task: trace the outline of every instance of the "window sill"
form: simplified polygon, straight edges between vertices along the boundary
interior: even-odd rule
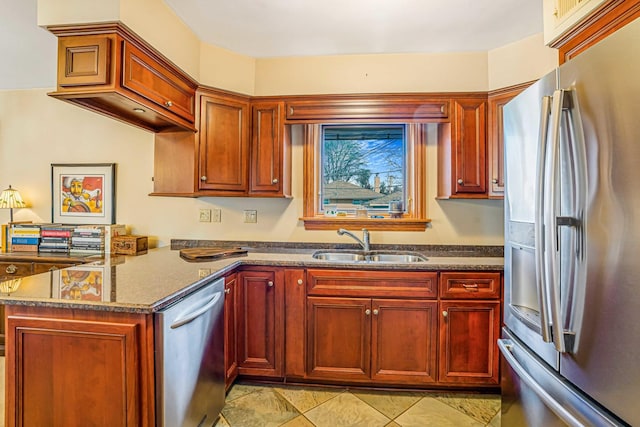
[[[384,218],[378,219],[346,217],[329,217],[319,216],[317,217],[304,217],[300,218],[304,223],[306,230],[336,230],[341,228],[358,230],[364,228],[375,231],[425,231],[427,226],[431,221],[430,219],[398,218]]]

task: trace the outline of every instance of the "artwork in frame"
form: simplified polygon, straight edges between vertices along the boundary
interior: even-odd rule
[[[64,224],[115,224],[115,163],[103,163],[101,164],[51,164],[52,182],[52,222]]]

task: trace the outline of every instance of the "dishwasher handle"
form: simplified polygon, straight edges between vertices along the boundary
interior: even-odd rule
[[[178,317],[175,321],[170,327],[171,329],[175,329],[180,327],[191,322],[206,312],[216,304],[221,297],[222,292],[216,292],[212,297],[205,305],[198,309],[187,313]]]

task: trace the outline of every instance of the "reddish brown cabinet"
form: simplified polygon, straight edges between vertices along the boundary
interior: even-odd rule
[[[441,272],[440,283],[441,299],[439,303],[440,317],[438,379],[439,383],[466,385],[499,385],[499,354],[497,346],[501,322],[501,274],[496,272]]]
[[[225,295],[224,308],[224,315],[225,345],[224,355],[225,367],[225,388],[228,389],[233,383],[237,377],[238,373],[237,340],[237,320],[238,316],[237,311],[238,307],[237,302],[237,274],[233,273],[225,278],[225,284],[224,291]]]
[[[486,198],[486,119],[487,99],[485,95],[476,97],[451,99],[451,122],[439,125],[438,144],[438,198]]]
[[[437,272],[395,272],[373,271],[323,270],[312,269],[307,272],[307,378],[365,383],[422,384],[435,383],[436,375],[437,318],[436,285]]]
[[[237,328],[238,344],[238,371],[240,375],[271,377],[282,377],[284,370],[283,364],[284,344],[284,270],[276,268],[264,268],[253,267],[244,269],[238,273],[237,280],[238,316]]]
[[[133,125],[155,132],[183,130],[194,132],[196,82],[127,28],[117,23],[106,23],[75,26],[48,27],[58,38],[58,83],[56,91],[49,95]]]
[[[305,269],[296,269],[290,268],[284,270],[285,278],[285,375],[288,378],[301,378],[305,377],[306,344],[305,345],[306,327],[306,296],[305,273]]]

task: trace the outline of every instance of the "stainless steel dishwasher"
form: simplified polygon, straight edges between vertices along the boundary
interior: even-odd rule
[[[156,380],[157,426],[174,427],[197,427],[212,426],[216,421],[224,405],[225,398],[224,367],[224,323],[223,318],[224,296],[224,279],[220,278],[156,314],[155,319]]]

